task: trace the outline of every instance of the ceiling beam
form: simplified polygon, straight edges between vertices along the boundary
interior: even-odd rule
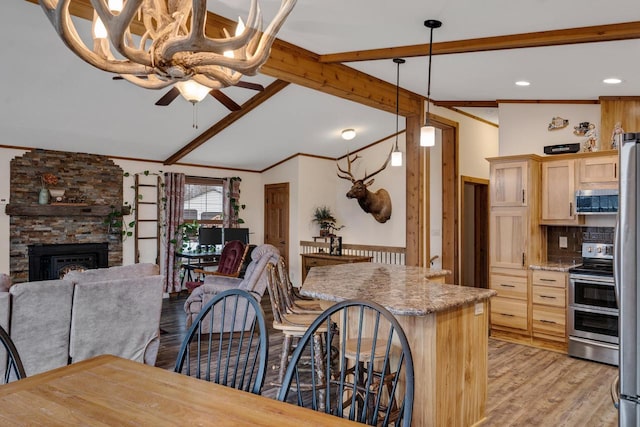
[[[281,80],[277,80],[266,87],[264,91],[260,92],[242,105],[240,110],[232,112],[198,136],[163,162],[166,166],[174,164],[191,152],[234,123],[289,85],[289,83]]]
[[[396,110],[396,86],[385,81],[341,64],[324,64],[319,62],[317,54],[277,39],[272,44],[270,59],[261,67],[260,73],[285,81],[316,90],[395,114]],[[399,113],[403,116],[419,114],[420,106],[424,101],[424,97],[401,88],[399,103]],[[236,26],[235,22],[215,14],[208,12],[206,33],[211,37],[221,37],[223,27],[232,30]],[[90,20],[93,15],[89,0],[74,0],[70,10],[73,15]],[[25,0],[36,4],[38,0]],[[136,32],[140,35],[139,28]]]
[[[498,108],[498,103],[496,100],[476,101],[465,100],[455,101],[447,101],[443,100],[439,101],[435,100],[431,100],[433,104],[440,107],[471,107],[494,108]]]
[[[640,38],[640,21],[632,22],[555,30],[508,35],[433,43],[432,55],[454,54],[512,49],[553,46],[634,39]],[[428,56],[429,52],[429,43],[424,44],[327,54],[318,56],[321,63],[338,63],[390,59],[397,57],[407,58],[409,57]]]

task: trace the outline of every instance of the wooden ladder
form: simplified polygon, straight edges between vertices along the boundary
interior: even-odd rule
[[[154,262],[159,265],[160,260],[161,222],[162,181],[160,176],[152,175],[145,173],[136,173],[134,177],[135,179],[135,202],[134,207],[135,229],[135,264],[140,262],[141,258],[145,258],[142,262]],[[153,253],[155,249],[155,260],[150,259],[149,254]],[[146,255],[141,257],[141,251]],[[155,177],[155,183],[151,181]]]

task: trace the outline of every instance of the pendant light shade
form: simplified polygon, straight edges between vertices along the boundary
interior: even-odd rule
[[[435,126],[426,125],[421,127],[420,136],[420,146],[427,147],[431,147],[435,146]]]
[[[398,127],[399,117],[399,73],[400,65],[406,62],[404,59],[398,58],[394,58],[393,62],[397,64],[397,71],[396,94],[396,127],[395,142],[395,146],[392,153],[391,160],[391,167],[397,167],[402,166],[402,153],[399,149],[398,144],[398,135],[399,131]]]
[[[430,29],[430,34],[428,68],[428,78],[427,101],[427,110],[425,124],[421,129],[420,140],[420,146],[427,147],[435,146],[435,127],[430,125],[429,114],[431,99],[430,95],[431,79],[432,50],[433,38],[433,30],[442,26],[442,22],[437,20],[427,20],[423,22],[425,26]]]

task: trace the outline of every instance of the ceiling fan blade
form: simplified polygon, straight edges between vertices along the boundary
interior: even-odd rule
[[[219,90],[210,90],[210,94],[226,107],[231,111],[237,111],[241,109],[241,106]]]
[[[242,81],[240,81],[234,86],[260,91],[264,91],[264,86],[254,83]]]
[[[180,93],[178,89],[174,87],[172,87],[169,91],[156,102],[155,105],[160,106],[166,106],[170,104]]]

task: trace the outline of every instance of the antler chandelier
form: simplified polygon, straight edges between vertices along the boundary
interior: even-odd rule
[[[282,0],[279,10],[264,32],[262,15],[256,0],[252,0],[246,26],[240,18],[233,37],[223,28],[224,38],[210,38],[205,33],[207,14],[207,0],[89,0],[93,10],[93,49],[89,48],[80,37],[68,9],[73,0],[38,0],[41,6],[57,32],[67,46],[83,60],[102,70],[119,74],[125,79],[143,88],[158,89],[180,82],[191,80],[210,89],[219,89],[237,84],[243,75],[256,75],[258,70],[268,59],[271,47],[278,31],[295,5],[296,0]],[[132,27],[141,24],[144,29],[134,33]]]

